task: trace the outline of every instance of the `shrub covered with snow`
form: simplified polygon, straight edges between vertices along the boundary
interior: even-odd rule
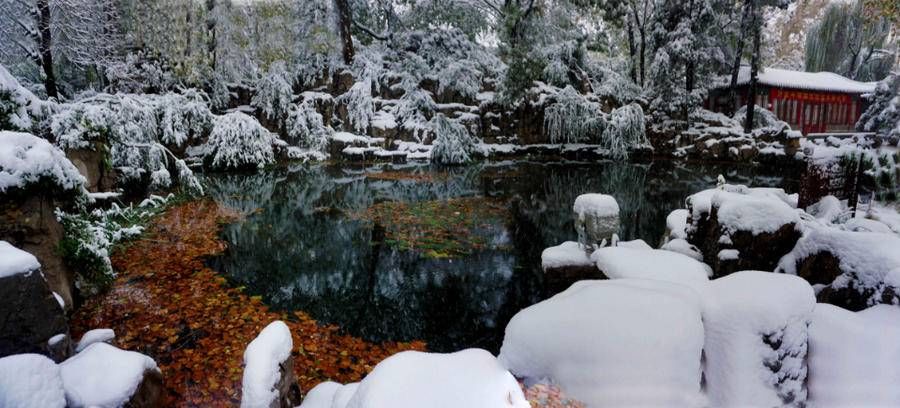
[[[241,408],[268,408],[281,397],[279,394],[278,383],[282,376],[286,363],[291,357],[293,343],[290,331],[287,325],[281,321],[275,321],[266,326],[260,333],[247,347],[244,353],[244,371],[242,383],[242,393]]]
[[[199,139],[210,131],[212,116],[206,104],[205,95],[198,91],[189,90],[181,94],[172,93],[161,95],[102,94],[66,105],[62,105],[52,119],[51,129],[60,147],[64,149],[96,149],[95,142],[106,145],[109,150],[110,165],[116,169],[121,183],[137,185],[149,185],[151,190],[170,188],[175,182],[190,192],[199,192],[199,184],[187,165],[170,151],[168,147],[182,147]]]
[[[550,139],[551,143],[588,143],[599,140],[607,126],[605,115],[601,110],[599,103],[589,100],[572,87],[568,86],[555,94],[555,102],[546,108],[545,113],[544,128]]]
[[[208,166],[215,169],[261,168],[275,162],[274,146],[279,139],[259,124],[257,120],[241,112],[233,112],[215,118],[213,128],[207,141],[201,148]]]
[[[704,348],[706,389],[712,406],[804,406],[807,398],[806,381],[807,328],[815,305],[814,293],[809,284],[797,277],[766,272],[743,271],[710,282],[703,296],[703,320],[706,331]]]
[[[827,304],[817,304],[809,328],[809,401],[811,406],[826,408],[860,406],[877,407],[900,406],[900,366],[895,362],[900,361],[900,307],[880,305],[855,313]]]
[[[398,353],[381,362],[358,384],[341,385],[329,382],[321,384],[311,390],[301,406],[305,408],[419,408],[423,407],[442,408],[530,408],[517,381],[490,353],[479,349],[469,349],[450,354],[428,353],[409,351]]]
[[[478,141],[469,133],[468,129],[457,121],[447,118],[442,114],[438,114],[429,123],[432,132],[435,136],[434,145],[432,152],[432,159],[435,163],[444,164],[464,164],[473,160],[475,155],[478,151]]]
[[[59,244],[59,250],[64,260],[70,265],[77,265],[75,282],[82,294],[97,294],[111,283],[115,276],[109,257],[112,247],[117,243],[139,235],[150,218],[161,211],[172,196],[166,198],[155,196],[145,200],[138,206],[121,207],[114,203],[108,210],[97,209],[89,213],[68,213],[58,210],[56,215],[64,230],[64,237]]]
[[[53,361],[43,355],[35,354],[20,354],[0,358],[0,406],[5,407],[28,408],[62,408],[67,406],[60,369]]]
[[[634,103],[619,108],[612,111],[608,118],[608,123],[601,141],[601,145],[610,152],[613,157],[623,158],[627,156],[628,152],[633,148],[650,146],[650,143],[646,136],[644,112],[640,105]]]
[[[870,132],[875,132],[880,135],[890,137],[896,142],[900,137],[900,72],[894,72],[878,83],[876,90],[872,98],[872,102],[867,109],[862,115],[856,126],[859,130]]]
[[[313,99],[305,99],[303,102],[291,105],[289,109],[287,119],[285,124],[287,141],[293,146],[308,149],[315,151],[323,151],[327,148],[328,142],[328,138],[332,132],[330,128],[325,126],[323,116],[316,110]]]
[[[534,380],[549,378],[568,394],[590,406],[701,406],[703,402],[700,389],[701,368],[700,363],[704,335],[698,293],[682,285],[650,280],[621,279],[606,281],[581,281],[556,296],[520,311],[508,324],[499,359],[516,376]]]
[[[57,193],[83,193],[85,180],[76,167],[67,159],[62,151],[45,140],[27,133],[0,131],[0,194],[9,194],[17,191],[21,192],[33,186],[38,186]]]
[[[9,72],[1,63],[0,65],[0,131],[4,130],[31,131],[35,123],[34,119],[42,117],[45,112],[45,103],[41,101],[32,93],[21,85]]]
[[[266,118],[280,122],[286,119],[290,111],[293,98],[293,81],[290,74],[287,70],[286,64],[281,60],[272,64],[266,73],[256,82],[255,89],[255,93],[251,101],[252,106],[263,112]]]
[[[336,101],[346,106],[348,119],[353,129],[361,133],[366,133],[375,114],[375,107],[372,94],[373,83],[371,79],[365,79],[356,83],[345,93],[337,98]]]

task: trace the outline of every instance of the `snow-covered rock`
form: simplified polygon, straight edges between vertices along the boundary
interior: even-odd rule
[[[102,329],[93,329],[83,334],[75,349],[76,352],[80,352],[92,344],[100,342],[109,343],[115,339],[115,332],[111,329],[106,328]]]
[[[672,251],[651,249],[637,249],[619,246],[601,248],[594,252],[591,257],[600,271],[610,279],[626,279],[630,278],[649,279],[670,282],[685,285],[699,291],[708,283],[708,278],[712,272],[708,265],[684,255]]]
[[[85,180],[76,167],[67,159],[62,151],[45,140],[30,134],[18,132],[0,131],[0,194],[12,189],[24,189],[29,186],[43,182],[47,182],[49,187],[57,188],[61,191],[82,191]]]
[[[715,276],[723,276],[738,270],[774,270],[778,259],[789,252],[801,235],[800,213],[796,208],[796,196],[786,194],[783,190],[768,188],[748,188],[744,186],[724,184],[716,188],[696,193],[686,200],[689,212],[688,241],[698,247],[704,255],[705,261],[713,268]],[[718,257],[723,250],[729,250],[724,257]],[[735,258],[735,249],[740,256]]]
[[[97,406],[108,407],[135,406],[135,402],[140,402],[140,406],[158,406],[162,401],[163,390],[161,373],[154,360],[147,356],[136,352],[122,350],[105,343],[95,343],[59,365],[68,406],[75,407],[90,407]]]
[[[552,269],[571,266],[576,267],[593,267],[593,263],[587,253],[587,249],[577,242],[567,241],[557,246],[548,248],[543,251],[541,256],[542,268],[545,272]]]
[[[63,310],[51,291],[40,270],[40,265],[34,256],[11,245],[5,241],[0,241],[0,317],[0,353],[0,357],[20,353],[39,353],[51,356],[48,340],[60,333],[67,333],[68,329]]]
[[[666,241],[678,239],[687,239],[687,225],[689,213],[687,209],[675,209],[666,217],[666,231],[664,239]]]
[[[879,407],[900,406],[900,349],[900,308],[884,305],[880,305],[855,313],[827,304],[818,304],[815,309],[809,329],[809,403],[816,407]]]
[[[710,406],[722,407],[763,406],[803,406],[807,398],[806,382],[807,370],[806,362],[808,327],[815,304],[813,289],[803,280],[793,276],[766,272],[744,271],[711,281],[703,295],[703,320],[706,331],[704,344],[706,390],[710,400]]]
[[[619,224],[619,207],[614,197],[602,194],[584,194],[577,197],[573,206],[575,226],[580,242],[584,245],[589,246],[601,244],[605,240],[610,243],[613,235],[618,232]]]
[[[19,354],[0,358],[0,407],[19,408],[61,408],[66,407],[66,400],[59,368],[53,361],[44,356],[37,354]]]
[[[37,259],[31,254],[21,250],[13,246],[8,242],[0,240],[0,278],[8,277],[19,274],[30,274],[36,271],[40,268],[40,264]]]
[[[817,285],[825,285],[818,292],[819,302],[835,304],[850,310],[861,310],[876,304],[900,304],[900,238],[892,234],[842,231],[836,228],[819,227],[810,229],[804,237],[799,240],[793,250],[781,259],[778,266],[778,272],[798,275]]]
[[[701,262],[703,261],[703,254],[697,247],[689,243],[686,239],[673,239],[665,243],[660,249],[675,252],[689,257]]]
[[[287,325],[281,321],[274,321],[264,328],[260,333],[247,347],[244,353],[244,372],[242,384],[242,393],[241,408],[260,408],[294,406],[300,401],[295,392],[296,386],[293,371],[293,361],[291,354],[293,343],[290,331]]]
[[[700,358],[703,345],[703,327],[700,302],[696,292],[684,286],[667,282],[638,279],[622,279],[605,281],[581,281],[556,296],[520,311],[508,324],[499,359],[515,376],[537,380],[549,378],[571,396],[589,406],[698,406],[703,404],[700,388]]]
[[[423,407],[438,408],[530,408],[517,381],[490,353],[479,349],[469,349],[450,354],[428,353],[409,351],[398,353],[382,361],[359,383],[344,385],[328,382],[320,384],[311,390],[300,407],[307,408],[419,408]]]

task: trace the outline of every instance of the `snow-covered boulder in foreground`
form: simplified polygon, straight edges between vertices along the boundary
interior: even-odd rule
[[[614,197],[602,194],[584,194],[577,197],[573,207],[575,226],[579,238],[579,242],[587,246],[599,245],[604,241],[611,242],[613,234],[618,233],[619,223],[619,207]]]
[[[293,373],[293,361],[291,354],[293,343],[290,331],[287,325],[281,321],[274,321],[263,329],[260,333],[247,347],[244,354],[244,372],[242,384],[242,393],[241,408],[247,408],[290,407],[295,406],[299,400],[299,393]]]
[[[114,330],[106,328],[108,329],[93,329],[83,334],[75,349],[76,352],[81,352],[89,346],[97,342],[111,343],[115,338]]]
[[[589,250],[577,242],[567,241],[560,245],[548,248],[543,251],[541,257],[542,269],[545,276],[545,284],[554,293],[561,291],[576,281],[584,279],[602,279],[606,278],[590,258],[588,254]]]
[[[67,405],[59,368],[53,361],[44,356],[36,354],[20,354],[11,356],[0,358],[0,407],[21,408],[62,408]]]
[[[810,405],[817,407],[900,407],[900,327],[900,308],[886,305],[879,305],[863,311],[854,313],[828,304],[817,304],[809,330],[809,385]]]
[[[625,279],[629,278],[648,279],[671,282],[688,286],[699,291],[708,283],[708,278],[712,272],[709,266],[692,258],[672,251],[651,249],[640,249],[618,246],[616,247],[607,247],[599,249],[592,254],[591,258],[602,273],[611,279]]]
[[[697,193],[687,198],[689,214],[688,241],[699,248],[704,255],[706,261],[713,269],[716,277],[723,276],[738,270],[774,270],[778,259],[791,250],[801,235],[800,218],[796,205],[796,196],[788,195],[781,189],[763,188],[748,188],[744,186],[723,184],[719,187]],[[723,250],[730,250],[725,257],[719,255]]]
[[[162,403],[163,393],[163,382],[161,373],[154,360],[147,356],[136,352],[122,350],[102,342],[93,344],[71,358],[60,364],[61,373],[68,407],[119,407],[123,406],[146,407],[155,407]]]
[[[570,396],[592,407],[615,406],[703,406],[700,388],[701,367],[700,363],[704,337],[700,303],[697,293],[688,287],[667,282],[638,279],[621,279],[601,281],[581,281],[556,296],[520,311],[508,324],[499,359],[515,376],[531,380],[549,378]]]
[[[69,332],[63,310],[51,291],[40,270],[40,265],[35,257],[28,253],[14,247],[6,241],[0,241],[0,317],[0,357],[22,353],[36,353],[52,355],[48,341],[55,335]]]
[[[808,283],[797,277],[767,272],[744,271],[711,281],[703,297],[703,320],[706,331],[704,350],[706,387],[711,407],[747,407],[803,406],[807,398],[806,381],[807,371],[806,363],[808,327],[815,304],[814,292]]]
[[[301,407],[306,408],[454,408],[530,408],[519,385],[513,376],[499,364],[496,358],[485,350],[469,349],[450,354],[428,353],[409,351],[398,353],[379,363],[363,381],[357,384],[342,385],[329,382],[318,385],[309,392]]]
[[[56,189],[60,192],[82,191],[85,179],[74,165],[67,159],[62,151],[45,140],[27,133],[0,131],[0,194],[16,189],[20,190],[41,183],[46,183],[45,187]]]
[[[900,304],[900,237],[893,234],[843,231],[835,228],[820,227],[810,229],[804,237],[798,241],[794,249],[779,261],[778,272],[800,275],[814,285],[825,285],[818,290],[819,302],[834,304],[850,310],[861,310],[876,304]]]

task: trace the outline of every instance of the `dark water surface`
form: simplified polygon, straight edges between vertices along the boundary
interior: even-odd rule
[[[576,238],[570,209],[575,199],[581,193],[597,192],[615,195],[622,211],[620,236],[626,240],[641,238],[656,247],[665,229],[665,219],[671,210],[683,207],[684,198],[690,193],[715,186],[717,175],[723,174],[730,183],[778,187],[796,192],[796,181],[772,167],[673,163],[668,161],[649,164],[602,162],[597,163],[508,161],[483,163],[461,168],[441,168],[422,165],[359,167],[328,165],[290,167],[249,174],[210,175],[205,180],[209,193],[219,202],[248,214],[244,221],[227,226],[223,233],[231,250],[218,262],[232,282],[253,295],[260,295],[274,310],[303,310],[321,322],[335,324],[348,333],[373,341],[421,339],[434,351],[453,351],[473,346],[498,351],[506,324],[517,311],[548,297],[539,263],[542,249]],[[419,203],[462,197],[487,197],[501,203],[508,216],[474,232],[487,245],[469,254],[447,259],[386,244],[383,227],[355,216],[376,204],[388,201]],[[366,177],[387,170],[393,177]]]

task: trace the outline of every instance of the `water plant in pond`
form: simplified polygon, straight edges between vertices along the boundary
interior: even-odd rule
[[[363,212],[355,214],[356,218],[373,222],[377,228],[383,228],[383,243],[393,248],[405,251],[417,251],[430,258],[452,258],[464,256],[483,249],[504,249],[489,241],[489,235],[482,232],[504,225],[510,218],[504,201],[495,199],[476,197],[469,197],[437,201],[410,203],[389,201],[376,204],[370,207]]]

